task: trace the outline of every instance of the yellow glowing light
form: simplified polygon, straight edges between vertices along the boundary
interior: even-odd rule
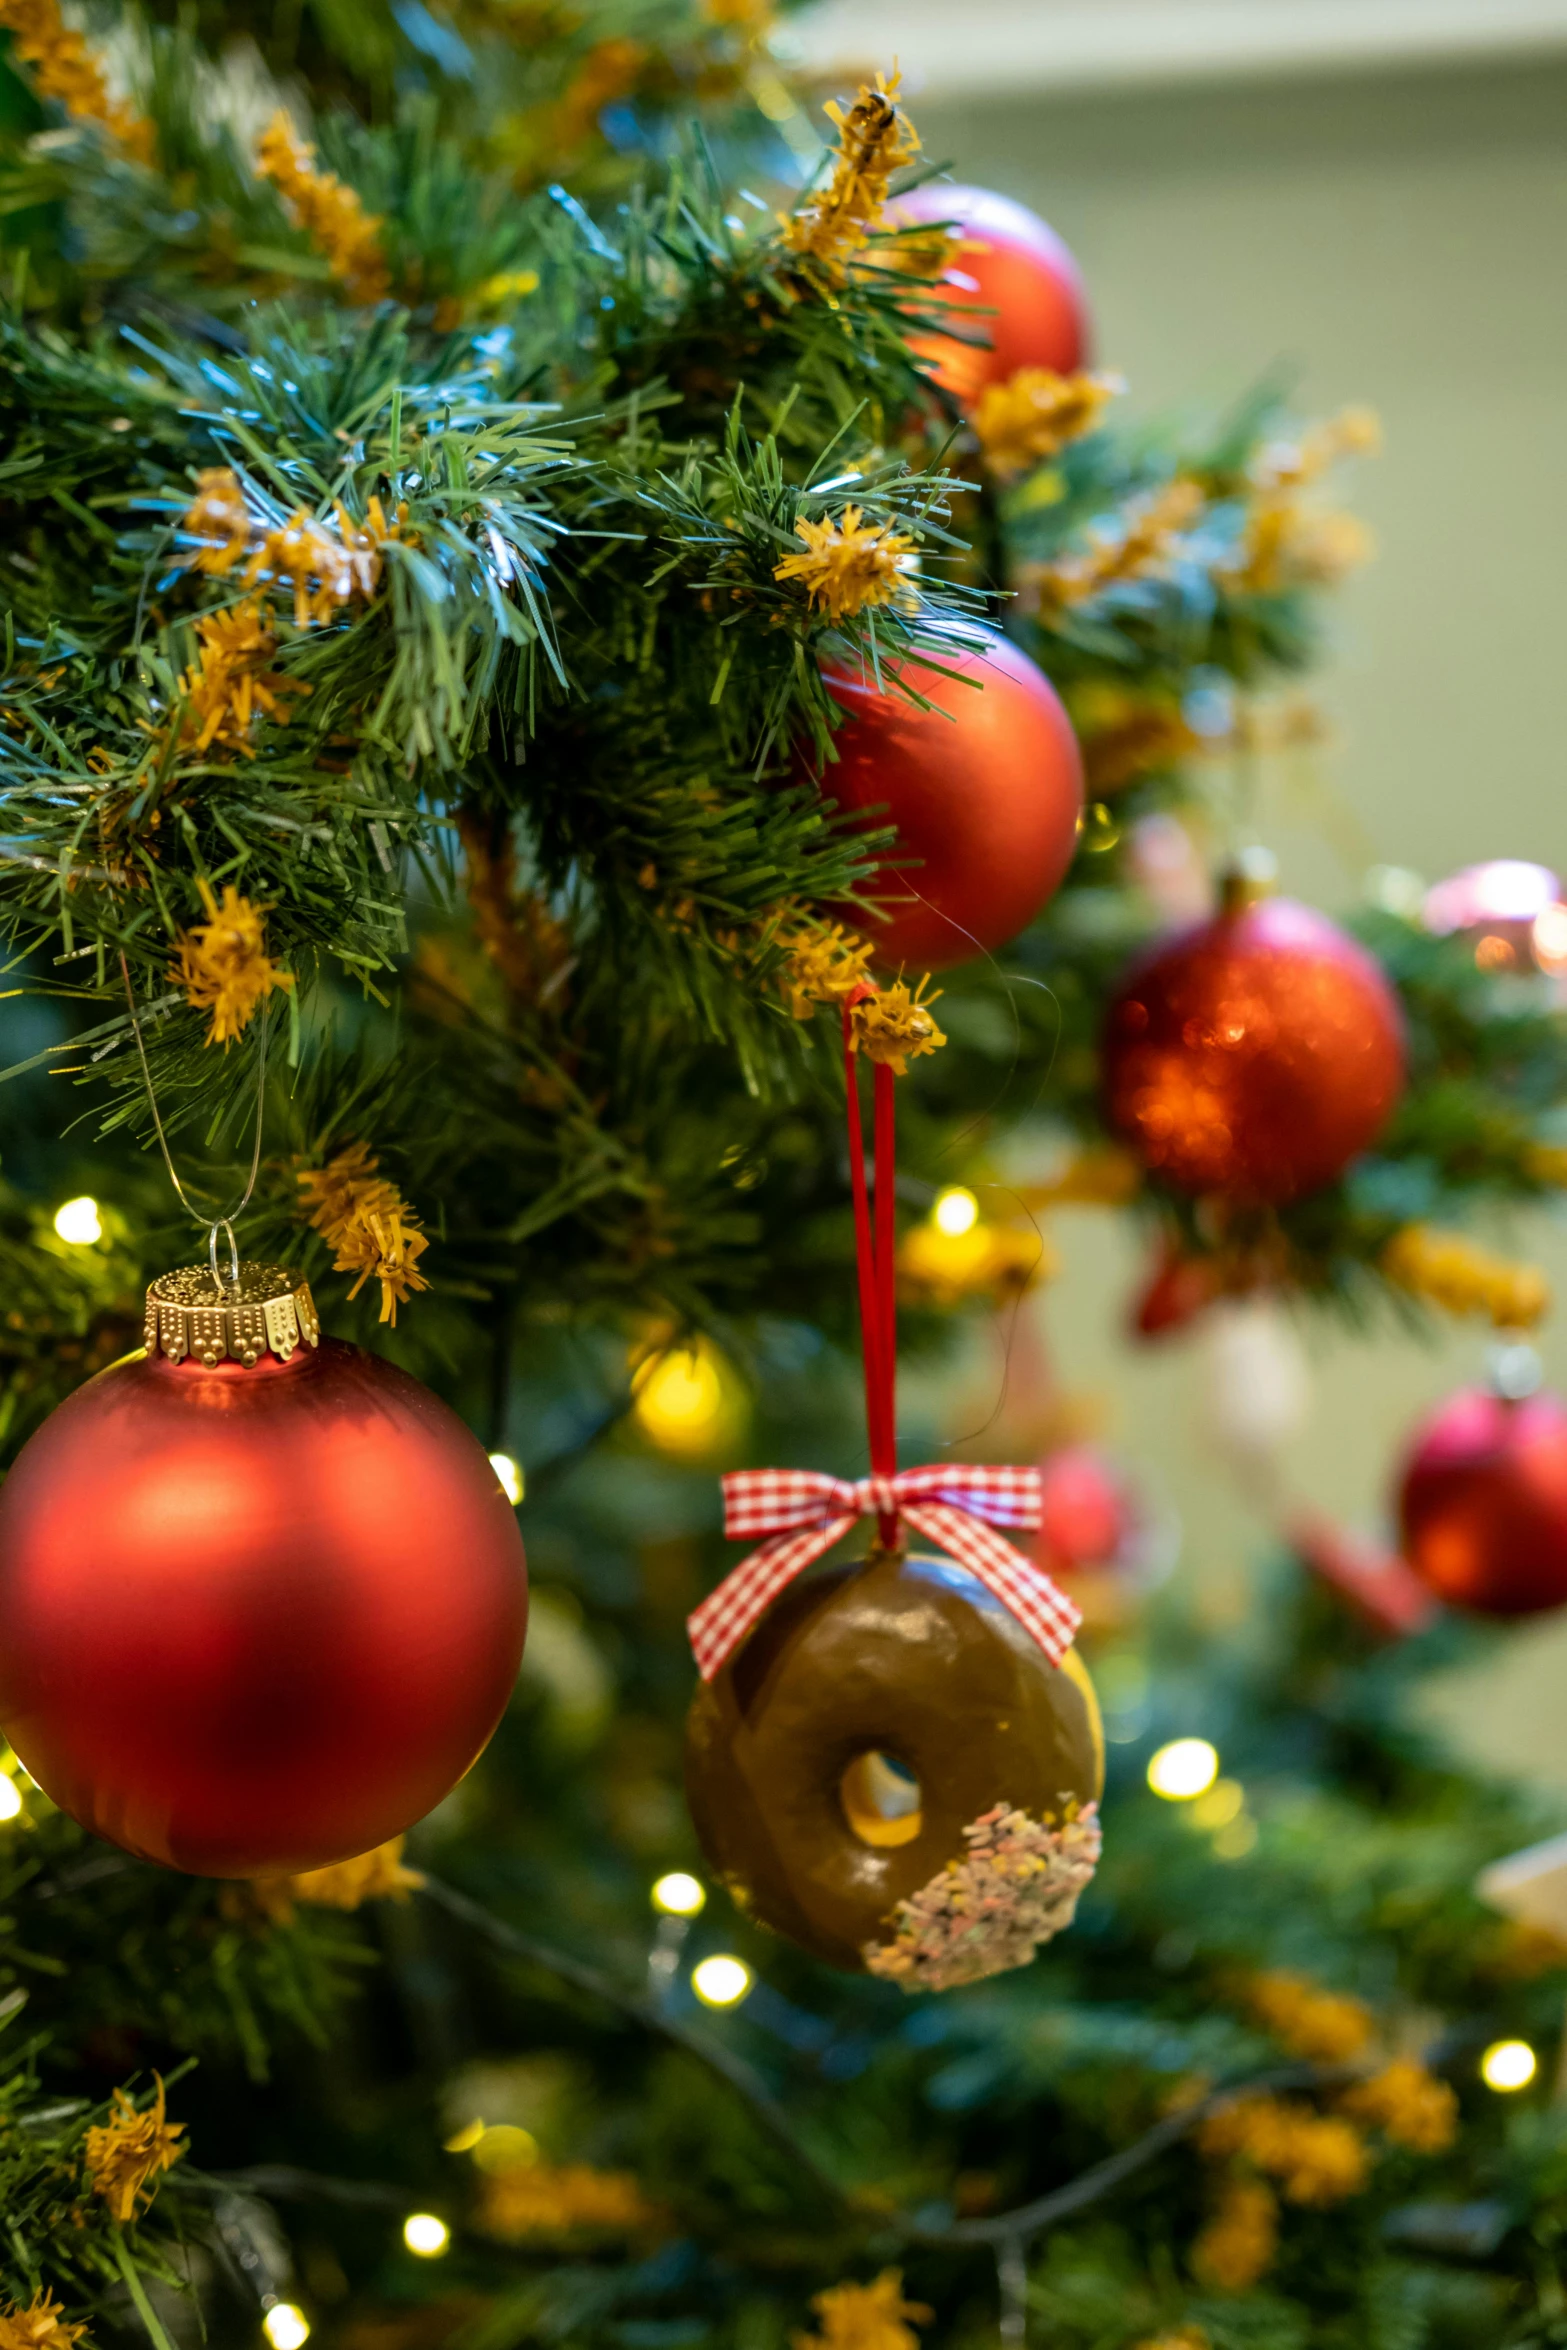
[[[267,2310],[262,2321],[263,2329],[273,2350],[299,2350],[311,2334],[311,2327],[302,2310],[295,2304],[278,2302]]]
[[[952,1187],[943,1191],[937,1199],[932,1214],[932,1220],[942,1233],[953,1238],[959,1237],[973,1229],[979,1217],[979,1204],[973,1192],[963,1187]]]
[[[102,1228],[97,1201],[90,1196],[84,1195],[64,1202],[53,1218],[54,1230],[61,1240],[74,1245],[90,1245],[102,1238]]]
[[[18,1817],[23,1808],[21,1793],[10,1777],[0,1773],[0,1821],[8,1821]]]
[[[423,2258],[437,2258],[447,2250],[450,2242],[450,2231],[445,2222],[433,2213],[417,2212],[406,2217],[402,2229],[404,2243],[410,2251]]]
[[[700,1339],[691,1346],[652,1358],[634,1378],[636,1419],[645,1434],[663,1451],[697,1459],[728,1437],[736,1417],[721,1358],[709,1340]]]
[[[497,1478],[510,1503],[515,1506],[523,1500],[526,1479],[522,1467],[512,1456],[501,1452],[493,1452],[488,1457]]]
[[[1537,2063],[1535,2051],[1527,2042],[1512,2039],[1495,2042],[1485,2050],[1480,2063],[1481,2078],[1492,2090],[1500,2092],[1516,2091],[1528,2085],[1536,2075]]]
[[[472,2151],[484,2135],[486,2126],[483,2120],[479,2118],[469,2122],[443,2141],[444,2150],[455,2155]]]
[[[1147,1765],[1147,1783],[1155,1793],[1170,1801],[1187,1801],[1203,1795],[1213,1785],[1219,1770],[1219,1756],[1212,1744],[1200,1738],[1183,1738],[1167,1743],[1155,1752]]]
[[[665,1915],[687,1918],[697,1916],[705,1905],[706,1891],[700,1880],[688,1872],[676,1871],[661,1876],[651,1888],[651,1899],[654,1907]]]
[[[715,1955],[702,1960],[693,1971],[691,1981],[696,1994],[706,2005],[717,2008],[731,2007],[743,2000],[752,1988],[753,1978],[750,1969],[737,1957],[730,1955]]]
[[[473,2148],[473,2158],[479,2168],[490,2175],[532,2165],[538,2158],[538,2144],[532,2133],[516,2124],[498,2124],[485,2129]]]

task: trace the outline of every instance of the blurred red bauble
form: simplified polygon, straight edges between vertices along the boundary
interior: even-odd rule
[[[1116,1562],[1136,1522],[1135,1508],[1125,1484],[1105,1458],[1090,1445],[1066,1445],[1047,1455],[1041,1462],[1042,1513],[1035,1555],[1052,1571],[1066,1572],[1104,1567]]]
[[[1166,1244],[1132,1304],[1130,1324],[1133,1337],[1151,1341],[1188,1328],[1225,1292],[1224,1274],[1217,1262],[1210,1258],[1188,1256]]]
[[[470,1767],[497,1726],[520,1664],[528,1609],[524,1553],[514,1513],[481,1447],[451,1411],[406,1373],[347,1344],[280,1342],[283,1360],[230,1327],[229,1360],[167,1359],[149,1306],[150,1352],[118,1363],[79,1389],[28,1442],[0,1492],[0,1724],[26,1768],[51,1799],[85,1827],[141,1858],[193,1873],[227,1877],[295,1873],[367,1852],[432,1809]],[[316,1327],[307,1289],[285,1274],[282,1307],[298,1306],[304,1336]],[[243,1267],[252,1294],[271,1282],[270,1318],[280,1310],[275,1268]]]
[[[1021,204],[982,188],[928,183],[892,204],[889,222],[954,223],[963,237],[940,284],[943,296],[960,308],[979,312],[964,328],[989,340],[988,349],[946,336],[917,339],[915,346],[942,384],[967,408],[988,385],[1004,382],[1022,367],[1038,367],[1069,375],[1086,363],[1090,338],[1085,294],[1078,266],[1066,245],[1040,217]]]
[[[959,651],[941,655],[943,673],[910,666],[909,680],[935,707],[929,712],[844,671],[826,672],[827,688],[851,721],[834,736],[838,760],[819,777],[822,792],[848,810],[865,812],[866,828],[897,825],[896,866],[877,876],[864,893],[888,918],[861,924],[883,967],[940,968],[1004,945],[1035,918],[1056,889],[1072,860],[1082,805],[1082,766],[1075,734],[1054,689],[1038,667],[1006,639],[996,635],[981,655]]]
[[[1394,992],[1374,959],[1321,915],[1284,899],[1243,903],[1233,890],[1226,911],[1157,947],[1133,968],[1112,1001],[1105,1031],[1103,1081],[1107,1120],[1149,1168],[1180,1190],[1250,1204],[1282,1204],[1329,1183],[1377,1137],[1401,1093],[1405,1071],[1403,1025]]]
[[[1567,1602],[1567,1405],[1545,1391],[1515,1401],[1481,1388],[1461,1391],[1437,1409],[1418,1432],[1401,1484],[1400,1515],[1403,1554],[1430,1590],[1454,1605],[1491,1616],[1520,1616],[1551,1610]]]

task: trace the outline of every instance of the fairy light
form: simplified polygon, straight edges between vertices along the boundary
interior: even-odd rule
[[[639,1373],[635,1381],[634,1415],[641,1429],[661,1449],[676,1455],[698,1457],[721,1437],[732,1415],[717,1350],[706,1339],[656,1358]]]
[[[0,1822],[9,1821],[18,1817],[23,1809],[22,1796],[14,1781],[7,1775],[0,1771]]]
[[[266,2311],[261,2325],[273,2350],[300,2350],[310,2335],[311,2327],[301,2308],[292,2303],[276,2302]]]
[[[403,2240],[408,2249],[421,2258],[434,2258],[444,2254],[450,2243],[450,2231],[446,2223],[431,2212],[414,2212],[405,2219],[402,2230]]]
[[[1515,2038],[1495,2042],[1485,2050],[1480,2062],[1481,2079],[1495,2092],[1513,2092],[1526,2087],[1535,2077],[1537,2062],[1535,2051],[1527,2042]]]
[[[753,1986],[751,1970],[737,1956],[718,1954],[703,1959],[694,1969],[691,1978],[692,1988],[703,2003],[714,2008],[734,2007],[745,1998]]]
[[[943,1191],[936,1200],[931,1217],[938,1230],[951,1239],[960,1237],[972,1230],[978,1220],[979,1204],[975,1194],[967,1188],[954,1186]]]
[[[1150,1759],[1147,1768],[1147,1783],[1153,1792],[1169,1801],[1188,1801],[1203,1795],[1214,1783],[1219,1773],[1219,1756],[1213,1745],[1206,1740],[1192,1737],[1175,1740],[1161,1746]]]
[[[665,1916],[681,1918],[693,1918],[705,1907],[706,1891],[700,1880],[688,1872],[676,1871],[660,1876],[651,1889],[651,1900],[655,1909]]]
[[[525,1475],[520,1463],[512,1456],[503,1452],[493,1452],[487,1457],[508,1500],[515,1507],[523,1500],[525,1488]]]
[[[53,1217],[53,1229],[61,1240],[72,1245],[85,1246],[98,1242],[103,1235],[98,1202],[92,1196],[82,1195],[62,1204]]]
[[[473,2151],[485,2134],[486,2126],[482,2118],[475,2118],[460,2128],[443,2141],[444,2151],[454,2154],[461,2154]]]

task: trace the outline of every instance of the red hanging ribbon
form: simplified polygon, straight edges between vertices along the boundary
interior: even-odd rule
[[[1039,1471],[947,1464],[898,1471],[896,1459],[896,1350],[895,1077],[889,1064],[876,1063],[873,1081],[874,1204],[867,1173],[853,1021],[853,1007],[877,992],[863,981],[843,1004],[845,1083],[871,1477],[853,1483],[812,1471],[751,1470],[724,1476],[725,1531],[731,1538],[770,1537],[732,1572],[688,1620],[687,1630],[703,1679],[712,1679],[785,1585],[828,1550],[860,1516],[876,1516],[880,1546],[896,1549],[900,1517],[936,1542],[998,1596],[1056,1665],[1069,1647],[1082,1616],[1049,1576],[991,1530],[997,1524],[1030,1531],[1041,1523],[1042,1493]]]

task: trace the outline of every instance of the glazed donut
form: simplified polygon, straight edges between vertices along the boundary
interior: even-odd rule
[[[1103,1785],[1103,1741],[1097,1699],[1074,1649],[1054,1667],[1015,1617],[973,1575],[946,1560],[873,1551],[868,1560],[793,1583],[694,1702],[687,1723],[686,1782],[690,1810],[708,1863],[744,1913],[840,1968],[886,1974],[912,1988],[938,1988],[1026,1961],[1037,1941],[1066,1923],[1099,1848],[1094,1807]],[[965,1864],[992,1844],[1003,1814],[1016,1852],[1056,1853],[1063,1832],[1070,1848],[1052,1884],[1058,1914],[1028,1942],[967,1932],[962,1965],[907,1959],[914,1927]]]

